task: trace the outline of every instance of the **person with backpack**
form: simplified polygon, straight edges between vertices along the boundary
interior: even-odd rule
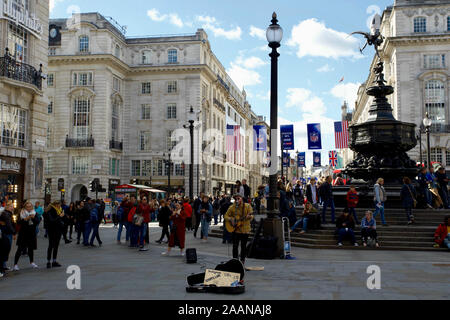
[[[139,203],[136,208],[134,215],[132,217],[132,230],[130,242],[130,247],[137,248],[139,247],[139,251],[145,251],[144,246],[144,236],[145,238],[144,229],[144,212],[142,207],[141,206],[142,203]],[[133,208],[131,212],[130,210],[130,215],[133,210]]]
[[[83,201],[77,201],[76,204],[76,208],[74,220],[75,224],[75,229],[77,233],[77,245],[81,244],[80,243],[81,236],[83,233],[83,243],[85,243],[84,238],[84,228],[85,226],[84,221],[85,221],[84,217],[90,214],[85,206],[85,202]]]
[[[103,217],[102,218],[101,207],[101,202],[102,201],[98,200],[94,204],[90,212],[90,220],[92,229],[92,233],[90,241],[90,246],[93,247],[97,247],[94,245],[94,241],[96,238],[100,247],[102,244],[99,233],[99,227]]]
[[[412,209],[415,208],[416,204],[416,199],[417,195],[415,190],[411,183],[411,181],[409,177],[404,177],[403,180],[403,185],[400,194],[401,201],[406,214],[407,220],[407,224],[409,225],[414,223],[415,222],[414,217],[412,213]]]
[[[332,188],[332,176],[327,176],[325,182],[320,186],[319,190],[319,194],[322,200],[323,200],[322,219],[322,223],[325,224],[326,220],[325,216],[326,216],[327,207],[331,207],[331,223],[335,224],[335,207]]]
[[[144,243],[149,243],[148,238],[148,225],[150,222],[151,213],[154,209],[148,204],[147,197],[143,196],[141,201],[137,208],[136,212],[142,215],[143,219],[142,227],[138,225],[138,231],[139,243],[140,251],[146,251],[148,250],[144,248]]]
[[[347,202],[347,206],[349,210],[349,214],[353,215],[354,219],[356,224],[359,224],[355,209],[359,201],[359,199],[358,194],[354,185],[351,185],[346,197]]]
[[[83,240],[83,244],[86,248],[90,246],[90,237],[92,230],[92,219],[91,212],[95,206],[95,201],[89,197],[87,197],[84,206],[85,209],[83,213],[83,221],[84,227]]]
[[[301,182],[300,180],[297,180],[296,185],[295,185],[293,190],[294,200],[295,206],[298,207],[304,204],[304,200]]]

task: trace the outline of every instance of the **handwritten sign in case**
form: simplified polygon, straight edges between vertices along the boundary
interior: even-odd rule
[[[227,287],[232,286],[233,283],[241,281],[240,280],[240,274],[238,273],[229,272],[207,269],[206,268],[204,285],[215,285],[221,287]]]

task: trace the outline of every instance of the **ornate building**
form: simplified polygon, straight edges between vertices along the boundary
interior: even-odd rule
[[[246,121],[251,106],[245,104],[245,93],[238,90],[211,49],[207,34],[200,28],[192,35],[141,37],[126,37],[122,29],[116,22],[97,13],[85,13],[75,15],[69,19],[50,20],[49,59],[49,115],[53,125],[48,131],[49,151],[46,168],[52,183],[53,194],[58,194],[58,180],[64,181],[67,197],[73,201],[92,194],[88,189],[89,182],[97,177],[106,189],[115,185],[133,182],[167,190],[169,170],[171,191],[189,194],[189,165],[186,161],[190,152],[189,133],[185,128],[188,123],[188,115],[192,106],[197,119],[194,124],[194,196],[201,191],[208,193],[224,192],[234,164],[227,162],[225,141],[228,108],[232,106]],[[248,170],[243,166],[240,178],[248,177]],[[170,152],[172,165],[168,165]]]
[[[0,5],[0,122],[1,127],[0,148],[0,198],[7,196],[14,202],[16,208],[20,207],[24,199],[28,199],[32,201],[44,199],[44,190],[45,186],[43,173],[45,154],[47,122],[47,108],[48,102],[44,93],[46,85],[43,81],[44,73],[47,67],[48,37],[47,29],[49,10],[48,1],[28,0],[1,0]]]
[[[431,160],[439,162],[450,169],[450,65],[450,0],[396,0],[393,6],[389,7],[384,11],[380,30],[385,39],[380,49],[380,54],[384,63],[387,83],[395,88],[395,93],[388,98],[393,108],[394,117],[401,121],[417,124],[417,132],[419,136],[419,129],[426,112],[428,112],[433,122],[431,129]],[[367,87],[371,86],[374,80],[373,68],[377,61],[374,57],[369,77],[359,90],[357,103],[352,122],[360,123],[365,121],[368,114],[367,110],[372,102],[371,98],[365,92]],[[419,146],[409,152],[410,157],[416,161],[420,161]],[[422,139],[422,159],[426,160],[426,140],[424,135]]]

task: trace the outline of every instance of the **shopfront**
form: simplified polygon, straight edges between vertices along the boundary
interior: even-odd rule
[[[21,207],[23,202],[24,190],[25,159],[18,158],[4,157],[0,157],[0,198],[2,202],[7,199],[12,200],[16,209]]]

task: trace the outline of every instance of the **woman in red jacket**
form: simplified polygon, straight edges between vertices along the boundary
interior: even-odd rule
[[[187,198],[185,198],[183,204],[183,208],[186,214],[186,228],[187,230],[191,230],[192,228],[192,208],[190,204],[189,203],[189,199]]]
[[[358,193],[357,192],[355,186],[351,185],[346,197],[347,201],[347,206],[349,210],[349,214],[353,216],[356,224],[359,224],[355,209],[359,201]]]
[[[162,253],[162,255],[169,255],[172,248],[179,244],[180,250],[180,255],[184,257],[185,235],[185,226],[186,214],[184,209],[178,202],[174,211],[170,218],[172,222],[171,235],[170,233],[169,245],[167,251]]]
[[[148,197],[144,196],[141,201],[137,208],[136,212],[138,212],[142,215],[144,220],[142,226],[140,226],[139,231],[139,239],[140,251],[145,251],[148,249],[144,249],[144,239],[149,238],[147,237],[148,229],[148,225],[150,221],[150,217],[152,209],[148,203],[147,198]],[[148,239],[145,243],[148,244]]]
[[[446,216],[444,222],[445,223],[440,224],[436,231],[434,236],[435,238],[435,247],[439,247],[441,246],[446,247],[450,250],[450,216]]]

